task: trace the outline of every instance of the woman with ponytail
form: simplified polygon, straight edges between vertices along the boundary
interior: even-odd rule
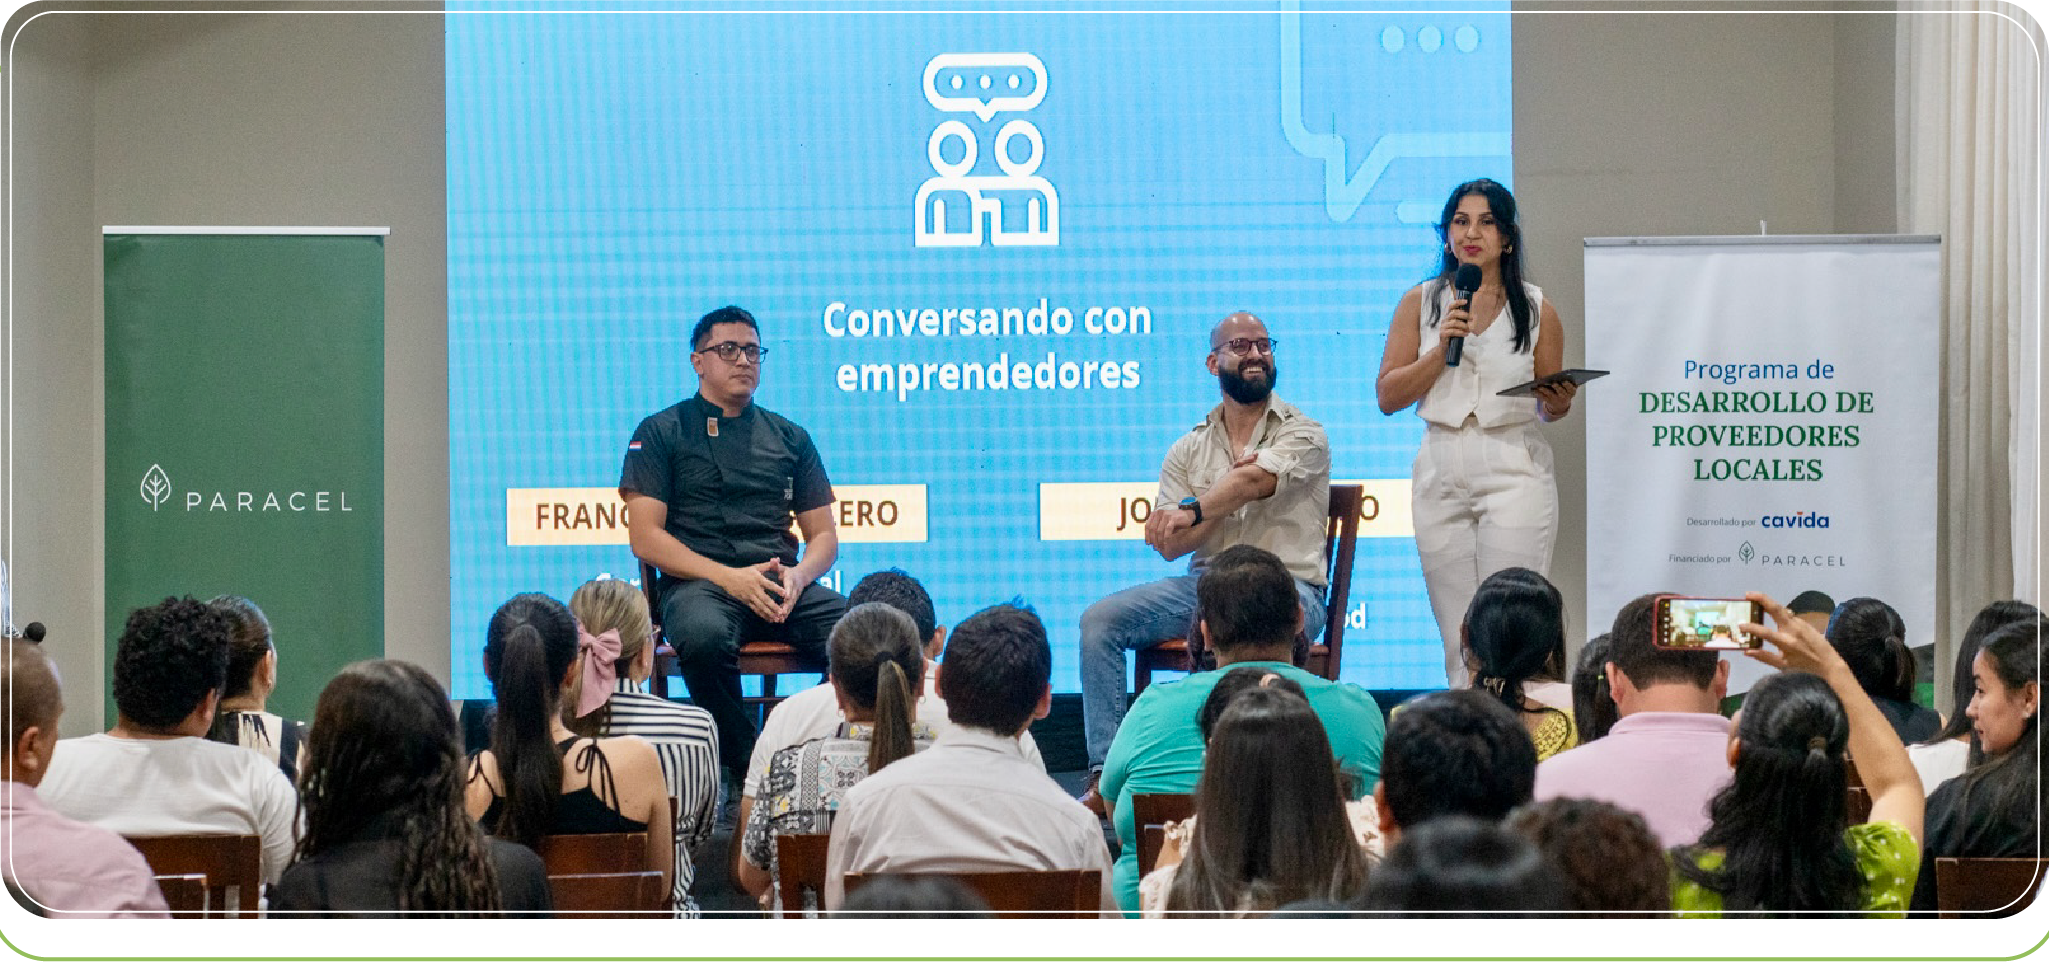
[[[1857,912],[1880,916],[1904,914],[1919,870],[1924,799],[1903,745],[1847,663],[1822,634],[1767,596],[1750,594],[1772,617],[1775,628],[1746,624],[1741,628],[1778,647],[1777,652],[1755,647],[1745,653],[1787,673],[1767,677],[1750,692],[1732,730],[1728,754],[1734,773],[1729,785],[1710,802],[1710,826],[1697,843],[1674,850],[1673,902],[1681,916],[1718,917],[1727,912],[1775,916]],[[1855,758],[1873,803],[1868,823],[1847,825],[1845,751]]]
[[[1578,745],[1577,726],[1570,707],[1570,687],[1550,687],[1543,692],[1555,702],[1563,698],[1565,708],[1538,699],[1536,684],[1540,677],[1558,681],[1565,663],[1564,620],[1561,594],[1544,576],[1528,568],[1511,567],[1490,575],[1479,585],[1460,628],[1468,672],[1476,687],[1496,696],[1519,718],[1530,733],[1540,762]]]
[[[1932,866],[1935,857],[2033,858],[2043,855],[2038,836],[2043,800],[2040,778],[2040,716],[2042,692],[2042,652],[2049,624],[2040,618],[2007,624],[1986,636],[1972,665],[1973,692],[1964,714],[1970,720],[1983,760],[1958,777],[1942,783],[1928,799],[1928,832],[1924,865]],[[1914,909],[1936,909],[1933,874],[1927,874],[1914,892]]]
[[[813,739],[775,752],[746,822],[738,871],[741,885],[773,910],[798,899],[776,895],[775,835],[828,832],[844,791],[869,775],[929,745],[934,733],[914,716],[924,681],[922,643],[913,620],[894,606],[877,602],[859,605],[847,611],[834,628],[828,642],[830,679],[846,721],[833,736]]]
[[[321,693],[299,785],[304,830],[298,842],[296,858],[270,893],[270,912],[389,915],[393,912],[459,914],[547,910],[550,901],[542,862],[529,848],[487,838],[463,809],[463,750],[446,692],[423,669],[402,661],[374,660],[347,665]]]
[[[1826,637],[1833,648],[1842,656],[1866,694],[1870,696],[1903,743],[1927,741],[1941,729],[1941,718],[1934,710],[1913,704],[1913,690],[1916,677],[1916,662],[1906,644],[1904,623],[1894,608],[1874,598],[1861,597],[1838,604],[1828,622]]]
[[[719,798],[718,733],[712,716],[700,707],[672,702],[649,693],[644,686],[655,670],[654,628],[641,589],[612,577],[587,582],[570,597],[569,608],[578,625],[579,653],[566,688],[563,713],[570,731],[589,738],[636,736],[655,746],[670,799],[676,805],[672,902],[678,911],[693,915],[697,907],[689,893],[695,877],[692,852],[709,840],[716,820]]]
[[[296,780],[306,735],[306,725],[266,711],[267,700],[277,684],[278,661],[267,617],[257,605],[245,597],[223,595],[207,603],[228,621],[230,635],[228,669],[216,716],[206,736],[209,740],[250,748],[279,767],[286,778]]]
[[[648,831],[647,868],[670,876],[674,859],[669,801],[656,754],[649,743],[633,737],[593,739],[579,737],[563,723],[563,693],[578,668],[579,645],[576,625],[567,608],[546,594],[528,593],[512,598],[498,609],[488,627],[482,662],[497,701],[489,746],[472,764],[465,793],[466,808],[490,834],[534,849],[545,836]]]

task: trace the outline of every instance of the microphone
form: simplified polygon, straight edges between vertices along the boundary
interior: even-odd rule
[[[1461,264],[1455,273],[1453,284],[1456,299],[1469,301],[1481,285],[1482,273],[1478,266],[1470,264]],[[1455,336],[1449,340],[1445,352],[1445,363],[1447,367],[1457,367],[1460,363],[1464,340],[1464,336]]]
[[[23,629],[24,639],[34,643],[41,643],[46,635],[46,627],[40,622],[32,622]]]

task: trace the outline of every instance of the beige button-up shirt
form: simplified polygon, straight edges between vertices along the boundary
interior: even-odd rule
[[[1163,464],[1154,506],[1163,509],[1210,490],[1243,456],[1255,456],[1256,465],[1277,477],[1274,494],[1247,503],[1218,524],[1191,558],[1190,572],[1202,569],[1211,555],[1238,543],[1272,551],[1295,577],[1318,587],[1327,583],[1326,530],[1329,508],[1330,450],[1324,427],[1274,394],[1247,447],[1241,451],[1232,448],[1220,404],[1169,449]]]

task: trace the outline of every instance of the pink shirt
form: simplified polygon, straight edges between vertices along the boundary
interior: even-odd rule
[[[139,852],[118,834],[61,816],[44,804],[34,788],[10,781],[0,788],[0,855],[4,855],[4,873],[53,918],[162,918],[167,915],[165,904],[151,870]]]
[[[1555,756],[1538,765],[1534,797],[1538,800],[1558,798],[1587,798],[1607,801],[1639,813],[1665,848],[1695,843],[1710,824],[1706,808],[1711,798],[1725,786],[1733,773],[1727,762],[1728,720],[1717,714],[1695,713],[1641,712],[1621,718],[1606,737]]]

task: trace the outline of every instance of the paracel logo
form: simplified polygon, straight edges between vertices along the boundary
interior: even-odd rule
[[[1738,548],[1738,556],[1741,561],[1747,564],[1752,561],[1755,555],[1755,549],[1750,542],[1746,541]]]
[[[1787,515],[1761,515],[1759,525],[1763,528],[1789,528],[1826,529],[1830,527],[1829,517],[1812,511],[1803,511]]]
[[[168,476],[159,464],[152,464],[141,481],[140,492],[142,498],[152,506],[153,511],[160,509],[163,502],[169,498],[171,491],[171,483]]]

